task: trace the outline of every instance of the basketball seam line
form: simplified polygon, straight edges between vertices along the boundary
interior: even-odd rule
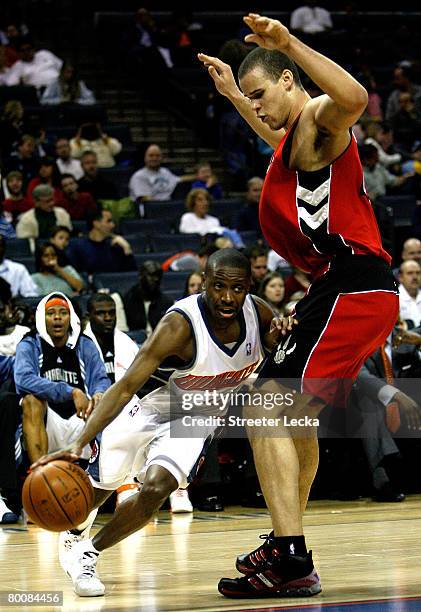
[[[62,511],[63,513],[69,521],[71,525],[73,525],[73,521],[62,506],[59,499],[48,481],[44,474],[41,474],[46,484],[50,490],[58,505]]]
[[[79,484],[79,483],[71,472],[69,472],[60,466],[56,465],[55,464],[56,469],[63,471],[63,472],[71,477],[78,486]],[[90,505],[88,502],[87,498],[83,490],[79,486],[79,489],[84,497],[86,505],[86,506],[89,511]],[[88,480],[90,484],[89,478],[88,476]]]
[[[31,503],[32,509],[33,509],[35,514],[38,519],[42,523],[47,527],[48,526],[46,522],[38,515],[37,508],[32,498],[31,490],[32,482],[32,478],[29,483],[28,490],[29,498]]]

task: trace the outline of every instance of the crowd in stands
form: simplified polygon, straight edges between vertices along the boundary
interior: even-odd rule
[[[140,8],[124,33],[121,48],[127,70],[150,82],[153,103],[164,94],[182,107],[191,103],[192,116],[200,109],[206,141],[218,145],[235,183],[225,184],[205,158],[197,160],[194,171],[165,166],[165,152],[153,141],[145,149],[142,168],[135,167],[125,156],[125,143],[112,133],[92,91],[78,75],[77,67],[46,49],[39,49],[25,26],[7,23],[0,33],[0,90],[16,90],[17,97],[0,105],[0,403],[0,426],[8,442],[0,451],[0,492],[14,500],[9,505],[0,499],[0,523],[13,522],[19,509],[14,492],[19,489],[19,471],[14,468],[16,459],[29,461],[56,441],[63,423],[85,407],[87,398],[105,389],[113,379],[117,340],[137,347],[145,340],[174,301],[200,291],[207,257],[218,248],[233,246],[244,251],[251,262],[252,276],[251,292],[266,300],[277,314],[291,314],[313,280],[304,271],[294,268],[267,247],[259,225],[258,208],[265,166],[273,152],[259,144],[236,111],[215,96],[207,80],[204,95],[191,96],[177,79],[177,68],[204,75],[194,58],[208,27],[198,18],[177,10],[163,27],[147,9]],[[400,428],[387,417],[394,405],[417,400],[395,386],[397,379],[421,375],[421,87],[416,57],[395,57],[385,84],[377,88],[374,66],[354,60],[349,69],[369,90],[369,106],[354,129],[365,177],[365,188],[379,219],[382,234],[381,211],[392,207],[399,219],[400,197],[406,197],[405,230],[392,245],[401,306],[400,320],[391,341],[369,360],[355,384],[351,408],[361,419],[359,458],[364,457],[369,485],[355,494],[368,493],[380,501],[403,501],[405,492],[421,491],[421,485],[404,479],[403,461],[417,448],[417,440],[395,440]],[[250,484],[241,500],[252,505],[263,505],[248,446],[221,442],[211,449],[196,506],[205,510],[223,510],[220,464],[248,464],[244,480]],[[322,50],[337,33],[334,16],[311,1],[291,14],[291,28],[317,41]],[[62,338],[83,329],[97,344],[98,352],[77,333],[67,358],[78,382],[60,395],[37,363],[42,351],[48,364],[62,347]],[[250,47],[241,41],[239,35],[215,51],[236,70]],[[44,306],[53,295],[69,314],[71,328],[49,326]],[[89,361],[92,372],[89,389],[81,389],[78,360]],[[37,104],[27,106],[18,98],[20,87],[34,89]],[[45,410],[56,411],[56,433],[44,430]],[[54,125],[58,108],[62,114],[72,109],[72,124]],[[322,472],[331,469],[323,453],[333,453],[328,440],[322,440]],[[175,494],[174,509],[192,506],[184,493]],[[334,496],[334,487],[317,481],[321,495]],[[18,458],[17,434],[23,427],[23,445]],[[352,487],[335,495],[352,498]],[[338,478],[343,455],[337,455]],[[368,432],[377,431],[370,445]]]

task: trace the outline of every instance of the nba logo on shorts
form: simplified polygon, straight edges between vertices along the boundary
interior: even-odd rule
[[[138,403],[137,402],[129,412],[129,416],[134,417],[135,415],[138,411],[140,407]]]
[[[251,355],[251,343],[247,343],[246,346],[246,355]]]

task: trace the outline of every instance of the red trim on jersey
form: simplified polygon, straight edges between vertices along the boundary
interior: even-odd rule
[[[366,359],[371,355],[385,342],[397,320],[399,311],[399,299],[396,293],[377,290],[359,293],[340,294],[336,300],[327,323],[311,352],[304,370],[302,383],[303,391],[323,398],[327,403],[342,404],[361,368]]]
[[[311,239],[303,233],[300,225],[297,202],[298,171],[285,167],[282,159],[283,151],[293,126],[281,141],[272,158],[263,187],[259,208],[260,223],[264,236],[271,247],[292,265],[312,274],[314,279],[327,270],[330,261],[335,254],[322,254],[314,246]],[[335,234],[340,236],[346,244],[350,246],[355,254],[371,254],[382,258],[390,264],[391,258],[382,246],[380,234],[371,203],[363,188],[363,172],[359,157],[356,139],[351,135],[351,142],[340,156],[332,162],[329,196],[328,234]]]

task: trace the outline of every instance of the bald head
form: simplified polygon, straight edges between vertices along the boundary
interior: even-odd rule
[[[401,256],[403,261],[413,260],[421,264],[421,241],[416,238],[410,238],[404,242]]]
[[[152,144],[146,149],[144,159],[145,165],[148,169],[156,171],[160,168],[162,160],[162,152],[160,147],[156,144]]]
[[[421,267],[416,261],[412,260],[407,260],[402,263],[400,267],[399,279],[401,283],[411,297],[415,298],[416,297],[421,285]]]
[[[253,177],[247,181],[248,190],[246,197],[247,201],[251,204],[259,204],[260,197],[263,185],[263,180],[259,177]]]

